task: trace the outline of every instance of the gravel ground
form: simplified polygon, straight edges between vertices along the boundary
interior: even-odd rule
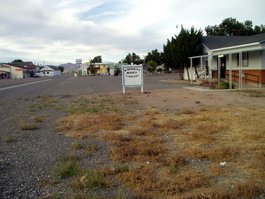
[[[71,191],[67,185],[67,181],[58,183],[49,183],[52,179],[52,172],[55,165],[61,157],[71,152],[71,144],[75,138],[70,138],[59,134],[54,131],[56,122],[64,113],[55,107],[62,106],[72,97],[65,98],[61,98],[54,104],[49,104],[44,107],[38,106],[42,104],[40,97],[35,97],[30,99],[26,98],[20,98],[7,102],[2,102],[0,109],[1,113],[0,118],[0,124],[1,128],[0,133],[0,198],[6,199],[9,198],[45,198],[54,193],[60,193],[60,195],[65,196]],[[76,154],[83,158],[82,162],[88,166],[95,166],[95,163],[104,162],[109,160],[106,152],[107,148],[104,144],[96,140],[90,139],[89,142],[94,142],[99,149],[93,157],[83,156],[81,151]],[[32,122],[33,116],[44,116],[44,121],[37,124],[39,129],[33,130],[22,130],[20,125],[24,122]],[[13,141],[7,139],[11,137]]]
[[[23,98],[19,98],[8,101],[0,100],[1,105],[0,110],[2,114],[0,114],[0,195],[0,199],[15,198],[51,198],[51,193],[60,193],[60,195],[65,197],[72,192],[67,180],[56,183],[52,183],[52,172],[55,165],[62,156],[73,152],[71,145],[76,138],[72,138],[66,137],[55,132],[56,121],[65,114],[59,107],[61,108],[75,98],[68,96],[58,96],[56,102],[50,102],[44,105],[41,97]],[[178,111],[189,106],[189,109],[199,109],[205,106],[215,106],[218,104],[224,106],[243,106],[261,108],[265,108],[264,97],[253,97],[245,96],[245,94],[225,92],[199,92],[191,90],[180,89],[170,90],[153,91],[144,95],[131,92],[128,96],[133,96],[146,107],[158,107],[161,109]],[[95,168],[99,165],[111,164],[106,144],[98,140],[91,138],[86,138],[84,142],[96,144],[97,151],[92,157],[84,155],[82,151],[74,151],[82,159],[80,163],[84,166],[91,168]],[[44,122],[38,123],[38,130],[22,130],[20,126],[22,122],[32,122],[33,116],[45,116]],[[7,141],[8,136],[14,139]]]

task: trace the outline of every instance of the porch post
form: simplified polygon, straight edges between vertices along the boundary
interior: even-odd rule
[[[192,58],[190,58],[190,80],[192,85],[193,83],[192,70],[192,64],[193,66]]]
[[[239,52],[239,73],[238,71],[239,75],[238,74],[239,78],[239,90],[243,90],[243,87],[242,82],[243,84],[242,77],[242,52]]]
[[[200,59],[200,63],[201,71],[203,70],[203,59],[201,55]]]
[[[210,80],[212,77],[212,62],[213,56],[212,55],[208,57],[208,76]]]
[[[221,71],[220,68],[221,70],[221,59],[219,55],[218,57],[218,65],[217,63],[218,71],[218,84],[220,84],[221,74],[220,75]]]
[[[229,57],[229,88],[232,89],[232,55],[230,52]]]

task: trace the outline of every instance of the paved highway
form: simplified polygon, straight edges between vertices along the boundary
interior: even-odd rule
[[[9,100],[20,97],[48,96],[81,95],[100,93],[118,92],[122,92],[122,80],[121,76],[90,76],[82,77],[62,76],[60,77],[43,78],[29,79],[7,80],[0,80],[0,100]],[[166,75],[160,75],[148,76],[144,77],[144,91],[151,91],[155,89],[173,88],[177,88],[189,85],[187,83],[171,84],[164,82],[160,80],[177,79],[177,74],[168,74]],[[130,92],[130,89],[126,89],[126,92]]]

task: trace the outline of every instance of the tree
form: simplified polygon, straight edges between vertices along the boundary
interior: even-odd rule
[[[265,33],[265,25],[259,25],[261,26],[256,26],[255,25],[254,30],[257,34],[260,33]]]
[[[62,66],[58,66],[58,68],[61,72],[62,74],[64,71],[64,67]]]
[[[131,63],[136,64],[142,64],[144,61],[140,58],[141,57],[133,52],[132,54],[130,53],[127,55],[126,56],[124,60],[123,61],[124,63],[131,64]]]
[[[156,71],[157,67],[157,63],[155,61],[151,60],[147,62],[147,70],[152,73],[154,73]]]
[[[157,63],[159,65],[163,64],[164,62],[163,53],[160,53],[156,48],[154,51],[153,49],[150,53],[149,51],[147,55],[145,58],[145,63],[148,63],[149,61],[153,61]]]
[[[248,20],[247,20],[243,23],[238,21],[234,18],[226,18],[218,25],[211,26],[209,25],[205,28],[206,34],[209,36],[214,36],[218,35],[223,36],[242,36],[253,35],[261,33],[265,33],[265,30],[264,25],[259,26],[255,26],[254,30],[252,21]]]
[[[11,62],[12,63],[19,63],[17,62],[21,63],[24,62],[20,59],[16,59]]]
[[[102,57],[101,56],[98,56],[94,57],[91,61],[91,63],[102,63]]]
[[[95,75],[97,71],[97,69],[95,67],[94,63],[92,63],[90,64],[88,69],[91,75]]]
[[[171,41],[169,40],[168,40],[166,45],[164,45],[164,58],[166,66],[169,67],[177,69],[181,75],[181,78],[183,78],[183,72],[185,67],[188,70],[190,63],[189,57],[200,55],[202,52],[202,47],[201,42],[203,33],[201,30],[197,30],[193,27],[189,30],[187,30],[182,27],[180,32],[178,36],[172,37]]]

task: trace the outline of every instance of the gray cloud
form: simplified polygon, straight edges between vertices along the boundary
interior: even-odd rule
[[[265,3],[263,0],[255,0],[243,2],[239,0],[231,1],[226,0],[222,1],[218,1],[204,0],[200,1],[192,0],[185,1],[171,0],[157,1],[145,0],[134,0],[129,2],[124,0],[91,0],[87,1],[79,0],[71,1],[73,0],[14,0],[11,2],[8,0],[0,0],[0,17],[1,21],[0,32],[0,62],[4,61],[8,62],[16,58],[36,60],[45,60],[58,63],[73,61],[77,58],[87,59],[92,58],[97,55],[102,55],[104,60],[118,61],[123,58],[130,52],[135,52],[140,54],[144,54],[156,48],[162,50],[163,45],[167,39],[176,34],[180,30],[175,28],[177,24],[183,24],[186,29],[193,25],[197,28],[203,29],[207,25],[219,24],[224,18],[233,17],[241,21],[248,20],[252,20],[254,24],[264,24],[265,14],[263,10]]]

